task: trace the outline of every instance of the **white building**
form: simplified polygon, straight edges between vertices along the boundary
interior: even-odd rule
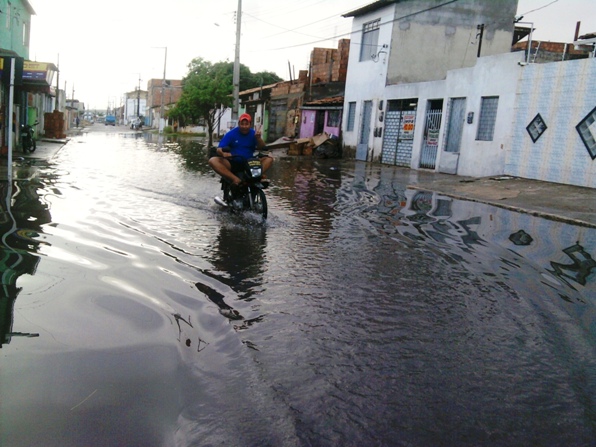
[[[147,91],[139,90],[134,90],[136,91],[129,92],[125,94],[124,111],[124,124],[128,124],[134,119],[138,117],[146,117],[147,101]]]
[[[528,65],[524,52],[510,52],[515,39],[523,39],[525,30],[513,25],[518,0],[491,2],[475,1],[438,4],[428,0],[392,0],[375,2],[345,15],[354,18],[344,106],[343,133],[344,153],[365,160],[417,169],[426,168],[440,172],[477,177],[507,175],[596,188],[596,90],[593,86],[596,75],[596,57]]]

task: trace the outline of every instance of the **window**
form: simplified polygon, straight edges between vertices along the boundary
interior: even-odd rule
[[[27,24],[24,21],[23,23],[22,30],[23,34],[22,39],[23,37],[23,45],[27,47],[29,46],[29,39],[30,35]]]
[[[375,21],[368,22],[363,25],[362,39],[360,57],[359,61],[365,61],[372,60],[372,55],[376,54],[378,45],[379,31],[380,19],[373,20]]]
[[[333,110],[328,112],[327,122],[327,126],[330,127],[339,127],[340,125],[340,120],[341,114],[339,110]]]
[[[594,108],[589,114],[585,116],[583,120],[576,126],[576,130],[577,130],[592,160],[596,160],[596,108]]]
[[[547,128],[546,124],[540,114],[538,113],[526,128],[534,144],[546,130]]]
[[[476,140],[485,141],[492,141],[493,139],[495,125],[498,106],[499,97],[482,97],[479,120]]]
[[[354,129],[355,118],[356,108],[356,102],[350,102],[349,105],[348,110],[347,127],[346,131],[353,131]]]

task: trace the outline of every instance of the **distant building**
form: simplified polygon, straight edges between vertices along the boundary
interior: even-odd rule
[[[137,90],[125,93],[123,124],[129,124],[133,120],[139,117],[144,119],[144,125],[148,124],[146,120],[147,113],[147,91]]]
[[[148,96],[147,99],[146,124],[152,127],[158,127],[159,121],[162,116],[163,109],[163,118],[166,118],[167,112],[173,106],[180,100],[182,93],[182,80],[166,79],[164,84],[164,79],[149,79],[147,87]]]

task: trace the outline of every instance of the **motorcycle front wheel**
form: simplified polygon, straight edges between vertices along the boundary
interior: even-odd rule
[[[268,210],[267,205],[267,200],[264,191],[258,188],[251,188],[250,195],[251,193],[251,203],[252,201],[251,211],[258,214],[262,216],[263,220],[267,219]]]

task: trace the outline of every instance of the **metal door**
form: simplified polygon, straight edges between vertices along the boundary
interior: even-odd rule
[[[465,120],[465,116],[466,98],[452,98],[450,106],[449,120],[447,132],[447,136],[445,150],[446,152],[459,153],[460,151],[463,127]]]
[[[317,112],[316,110],[315,120],[314,135],[316,135],[320,134],[324,131],[325,123],[325,116],[326,112],[324,111],[318,110]]]
[[[282,99],[280,100],[272,100],[271,103],[271,113],[270,113],[268,130],[269,134],[268,135],[272,140],[276,140],[284,136],[285,125],[287,109],[288,108],[287,99]]]
[[[385,127],[381,157],[381,162],[398,166],[410,167],[413,144],[414,132],[414,126],[416,115],[417,99],[407,99],[403,100],[389,100],[385,117]]]
[[[366,161],[368,153],[368,145],[370,134],[371,123],[372,109],[372,101],[365,101],[363,107],[363,108],[360,137],[358,141],[356,156],[356,160]]]
[[[425,168],[434,169],[436,165],[436,159],[442,115],[442,101],[429,101],[426,116],[423,144],[421,154],[420,167]]]

